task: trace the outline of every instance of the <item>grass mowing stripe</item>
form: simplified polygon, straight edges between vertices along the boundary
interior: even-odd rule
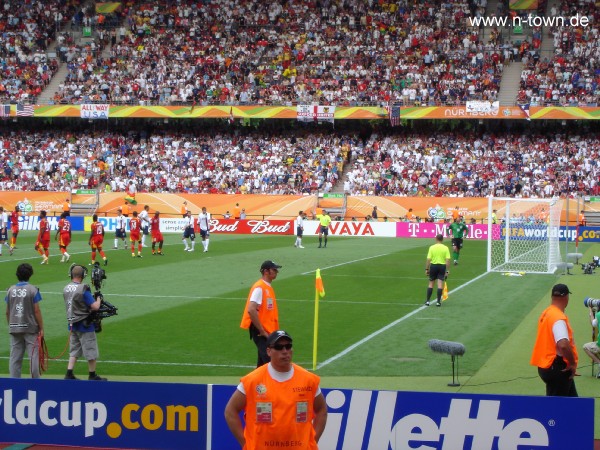
[[[341,358],[356,348],[388,330],[398,324],[403,322],[422,310],[429,308],[422,304],[419,308],[374,332],[337,354],[322,363],[316,365],[318,369],[324,367],[332,362]],[[482,278],[488,274],[484,273],[449,292],[448,295],[456,292],[470,284]]]

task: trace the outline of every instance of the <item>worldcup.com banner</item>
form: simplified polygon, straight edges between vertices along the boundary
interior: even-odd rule
[[[319,450],[402,450],[406,449],[453,450],[564,449],[592,450],[594,435],[594,398],[583,398],[489,395],[335,389],[322,389],[328,409],[327,425],[319,443]],[[12,379],[6,378],[0,392],[0,437],[3,442],[35,442],[39,444],[111,448],[226,450],[239,448],[224,419],[224,408],[236,387],[232,386],[167,383],[106,382],[95,384],[91,390],[88,383],[45,379]],[[291,447],[288,441],[267,441],[263,448],[270,450]]]

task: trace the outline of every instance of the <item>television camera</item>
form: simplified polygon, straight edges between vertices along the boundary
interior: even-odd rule
[[[101,298],[101,307],[96,311],[91,312],[87,319],[90,322],[94,324],[95,330],[97,332],[101,332],[102,328],[101,323],[102,319],[117,315],[118,308],[113,305],[104,298],[101,292],[102,284],[107,278],[105,270],[101,268],[99,263],[97,261],[92,268],[91,273],[91,282],[95,291],[93,295],[95,299]]]
[[[588,263],[581,264],[582,270],[583,270],[583,274],[593,274],[595,273],[595,269],[600,266],[600,257],[596,256],[594,256],[592,262]]]

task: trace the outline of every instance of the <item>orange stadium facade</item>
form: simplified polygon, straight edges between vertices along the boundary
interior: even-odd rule
[[[327,208],[338,209],[341,198],[320,198],[315,195],[304,195],[202,194],[164,194],[138,193],[135,198],[136,205],[131,205],[131,210],[140,210],[147,204],[151,211],[159,211],[166,217],[180,217],[182,204],[187,201],[187,208],[196,216],[204,206],[215,217],[222,217],[228,213],[232,215],[237,204],[246,211],[247,218],[288,219],[296,217],[300,209],[310,215]],[[375,205],[378,210],[378,221],[399,221],[414,216],[412,220],[441,220],[452,217],[452,211],[458,206],[460,214],[468,221],[474,220],[478,223],[487,223],[488,211],[488,197],[412,197],[390,196],[347,196],[343,220],[363,220],[370,215]],[[5,191],[0,198],[0,206],[9,211],[18,206],[23,213],[33,215],[44,209],[50,215],[61,215],[65,198],[70,198],[74,207],[74,214],[77,214],[77,205],[91,204],[93,198],[62,192],[38,191],[34,192],[16,191]],[[116,216],[117,211],[126,201],[126,193],[101,193],[96,213],[103,216]],[[563,201],[563,213],[562,220],[566,223],[568,209],[569,223],[574,224],[578,218],[577,200],[571,199]],[[594,207],[595,203],[585,205],[589,211],[600,211],[600,207]]]

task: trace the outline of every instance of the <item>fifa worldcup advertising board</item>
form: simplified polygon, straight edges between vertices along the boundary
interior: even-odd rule
[[[593,450],[594,424],[594,399],[588,398],[538,397],[333,389],[323,389],[328,409],[327,427],[319,443],[320,450],[459,450],[463,449],[482,450],[566,449]],[[235,386],[209,385],[108,382],[94,385],[92,390],[89,383],[60,380],[2,379],[0,395],[0,442],[35,442],[41,444],[117,448],[227,450],[240,448],[229,431],[224,418],[224,408]],[[269,441],[263,443],[265,449],[295,448],[296,441]]]

